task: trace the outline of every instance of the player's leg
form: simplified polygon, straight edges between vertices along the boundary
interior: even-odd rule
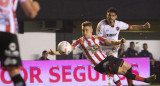
[[[117,86],[122,86],[122,84],[117,74],[114,74],[113,76],[114,80],[113,80],[116,85]]]
[[[108,74],[108,86],[112,86],[113,78],[113,74]]]
[[[19,69],[22,65],[20,57],[18,42],[17,37],[16,35],[8,33],[3,33],[5,32],[1,33],[0,32],[1,40],[2,42],[0,43],[4,46],[1,47],[0,55],[1,57],[0,61],[1,59],[2,69],[3,69],[8,71],[11,78],[14,84],[14,86],[26,86],[24,81],[20,75]]]
[[[20,68],[15,69],[9,70],[8,71],[11,78],[14,83],[14,86],[26,86],[25,83],[24,79],[21,77],[20,72]]]
[[[132,73],[132,68],[128,63],[124,62],[122,66],[123,67],[128,71],[126,72]],[[129,86],[133,86],[133,80],[128,78],[127,77],[127,81]]]
[[[115,86],[122,86],[122,84],[118,76],[116,75],[110,74],[108,75],[109,79],[108,77],[109,82],[108,80],[108,85],[112,85],[112,81],[113,82],[117,85]],[[113,49],[107,52],[107,56],[109,56],[114,57],[112,56],[117,57],[118,55],[118,51],[115,47],[115,49]]]
[[[128,71],[131,67],[128,63],[124,62],[121,67],[119,67],[117,74],[121,74],[125,76],[130,79],[144,82],[148,83],[152,83],[156,78],[156,76],[154,75],[148,78],[141,77],[132,73]]]
[[[135,86],[133,85],[133,81],[134,80],[130,79],[127,78],[128,85],[131,86]],[[127,71],[131,73],[132,73],[132,67],[130,67],[131,68]]]
[[[122,84],[117,74],[114,74],[113,77],[113,81],[116,85],[117,86],[122,86]],[[118,49],[116,48],[112,50],[112,55],[117,58],[119,57],[117,57],[118,55]]]

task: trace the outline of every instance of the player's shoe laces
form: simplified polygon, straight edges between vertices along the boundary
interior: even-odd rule
[[[146,78],[146,82],[149,83],[153,83],[156,79],[156,75],[155,74],[153,75],[149,76],[151,77]]]

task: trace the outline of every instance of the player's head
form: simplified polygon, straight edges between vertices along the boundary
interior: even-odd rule
[[[107,22],[111,23],[115,21],[117,18],[117,9],[113,8],[109,8],[107,11],[106,17],[107,21]]]
[[[93,29],[92,28],[92,23],[90,21],[86,21],[82,23],[82,34],[84,37],[88,37],[87,38],[92,36]]]
[[[143,45],[143,49],[146,50],[148,49],[148,47],[147,43],[144,43]]]
[[[135,43],[134,42],[130,42],[130,48],[133,49],[135,48]]]
[[[48,55],[46,50],[45,49],[42,53],[42,56],[45,58],[47,58]]]

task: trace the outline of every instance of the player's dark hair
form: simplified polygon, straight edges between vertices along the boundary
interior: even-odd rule
[[[148,44],[146,43],[144,43],[143,46]]]
[[[134,44],[134,42],[130,42],[130,46],[132,44]]]
[[[112,7],[108,9],[107,12],[110,12],[108,13],[112,12],[116,14],[117,16],[117,9]]]
[[[92,22],[88,21],[86,21],[82,23],[82,25],[83,27],[88,26],[92,26]]]
[[[45,50],[41,53],[44,54],[48,51]]]

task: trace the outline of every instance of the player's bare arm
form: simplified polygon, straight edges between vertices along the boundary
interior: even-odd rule
[[[105,41],[105,45],[109,46],[113,46],[118,45],[122,43],[125,43],[126,41],[127,40],[123,38],[120,40],[107,40]]]
[[[60,51],[53,51],[51,48],[47,53],[51,55],[62,55],[58,52]]]
[[[61,55],[59,51],[53,51],[51,48],[47,53],[51,55]],[[71,44],[72,50],[71,52],[75,49]]]
[[[40,11],[40,6],[38,2],[36,1],[28,0],[24,2],[22,2],[20,3],[22,8],[27,16],[31,18],[35,18],[37,16],[39,9]]]
[[[150,28],[150,24],[151,23],[147,22],[143,25],[131,25],[129,29],[132,30],[147,29]]]

